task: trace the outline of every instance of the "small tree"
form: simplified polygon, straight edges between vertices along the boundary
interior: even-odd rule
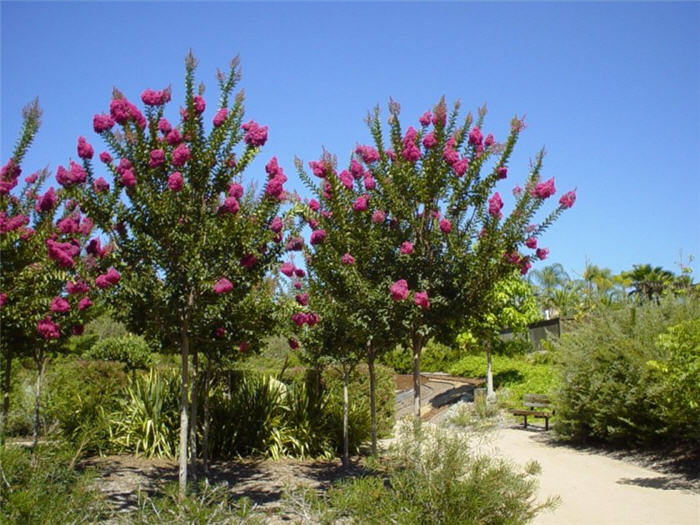
[[[492,135],[484,137],[481,131],[486,111],[482,108],[475,123],[471,113],[458,125],[458,103],[449,114],[443,100],[419,118],[420,129],[409,128],[403,133],[399,120],[400,106],[391,100],[389,107],[389,149],[386,145],[378,108],[367,118],[375,146],[358,145],[348,170],[337,175],[329,162],[312,163],[312,171],[324,181],[318,187],[302,169],[299,176],[313,189],[320,201],[311,242],[322,245],[329,242],[340,245],[351,239],[362,240],[378,227],[391,231],[380,235],[386,244],[372,251],[374,280],[396,304],[387,318],[401,320],[390,328],[395,343],[408,343],[413,352],[414,398],[414,419],[418,424],[420,416],[420,359],[422,348],[430,337],[451,341],[467,317],[480,310],[494,285],[516,268],[526,274],[534,260],[546,258],[548,250],[537,246],[539,236],[576,200],[574,191],[563,195],[558,206],[538,225],[529,224],[545,200],[555,193],[554,180],[540,181],[543,151],[537,155],[523,188],[515,187],[516,205],[507,219],[502,215],[503,202],[499,193],[492,193],[497,182],[507,177],[509,160],[518,137],[524,126],[520,119],[513,119],[510,133],[503,144],[497,144]],[[348,283],[342,279],[343,271],[327,271],[328,283],[335,282],[339,300],[345,296],[339,290]],[[347,221],[347,213],[335,214],[336,200],[362,217],[357,221]],[[533,250],[528,256],[518,252],[521,246]],[[340,269],[343,262],[337,257],[335,267]]]
[[[80,334],[93,304],[90,294],[94,294],[96,288],[109,288],[120,279],[114,268],[108,268],[108,250],[97,250],[87,242],[93,227],[92,221],[82,215],[75,202],[66,199],[66,191],[50,188],[40,196],[39,190],[49,175],[47,169],[27,176],[18,194],[14,196],[10,191],[17,186],[21,172],[20,165],[39,127],[41,112],[36,101],[24,109],[22,131],[11,158],[0,172],[0,257],[0,321],[2,325],[1,345],[5,363],[3,411],[0,429],[0,440],[4,440],[5,426],[10,403],[9,394],[12,362],[15,352],[26,352],[33,358],[37,371],[33,431],[33,448],[37,445],[39,433],[39,414],[42,379],[47,352],[60,349],[67,336]],[[85,179],[86,173],[77,163],[71,163],[70,168],[59,167],[56,175],[59,181]]]
[[[161,332],[161,339],[179,340],[182,384],[180,416],[179,472],[180,497],[186,495],[189,422],[189,361],[192,356],[197,363],[197,349],[191,351],[193,342],[215,338],[217,327],[230,331],[240,321],[229,316],[228,307],[242,304],[258,291],[258,285],[277,260],[280,252],[282,220],[277,214],[285,192],[283,187],[286,177],[274,157],[267,165],[268,180],[261,195],[256,195],[252,186],[246,191],[241,183],[241,174],[267,141],[267,128],[251,121],[244,123],[243,94],[231,95],[239,78],[238,59],[233,61],[227,74],[217,73],[220,92],[210,130],[205,117],[204,87],[196,89],[194,75],[197,61],[190,52],[185,61],[185,99],[180,123],[172,124],[164,117],[165,104],[171,99],[169,89],[158,91],[147,89],[141,95],[146,115],[115,89],[109,114],[94,115],[93,126],[107,144],[110,151],[101,153],[100,159],[112,177],[111,184],[102,177],[97,177],[90,159],[83,160],[89,181],[76,194],[99,226],[113,242],[125,277],[118,291],[122,301],[132,304],[146,322]]]

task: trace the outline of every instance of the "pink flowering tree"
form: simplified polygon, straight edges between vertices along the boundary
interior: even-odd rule
[[[11,158],[0,170],[0,250],[2,254],[0,280],[0,321],[2,325],[1,345],[5,364],[2,426],[0,433],[3,437],[10,400],[9,393],[12,358],[17,351],[33,357],[37,371],[33,434],[33,444],[36,449],[39,432],[39,412],[42,378],[47,355],[60,349],[68,336],[82,334],[83,324],[92,311],[94,295],[98,288],[110,288],[119,281],[119,273],[109,265],[108,249],[95,250],[89,241],[93,226],[92,220],[82,215],[75,202],[67,199],[65,191],[50,187],[42,194],[38,193],[49,175],[46,170],[26,176],[20,186],[21,162],[39,127],[41,111],[35,101],[25,109],[22,133]],[[57,177],[66,172],[78,178],[86,178],[82,166],[72,163],[69,168],[59,167]]]
[[[234,59],[228,72],[216,75],[221,93],[209,113],[202,89],[195,88],[196,61],[190,52],[186,59],[185,98],[179,121],[171,123],[165,116],[170,90],[145,90],[140,96],[145,108],[143,112],[116,89],[108,113],[95,115],[92,126],[109,148],[100,154],[102,177],[93,163],[93,148],[80,137],[77,150],[88,178],[85,184],[68,185],[114,246],[123,276],[117,293],[123,302],[136,305],[146,315],[158,318],[152,325],[161,329],[163,339],[177,339],[181,357],[182,390],[181,395],[179,461],[180,496],[184,496],[187,487],[190,383],[189,359],[197,366],[198,348],[216,347],[218,341],[236,342],[235,349],[265,335],[247,322],[257,315],[253,307],[260,283],[275,265],[281,251],[282,219],[278,216],[286,178],[274,157],[267,165],[268,178],[261,193],[243,186],[242,173],[267,141],[267,128],[252,121],[244,122],[243,93],[232,94],[239,78],[238,61]]]
[[[513,119],[509,135],[499,144],[491,134],[482,135],[485,108],[480,110],[476,122],[470,113],[459,123],[459,105],[449,113],[443,100],[418,119],[417,126],[402,130],[399,105],[391,101],[388,133],[383,129],[378,109],[367,119],[375,144],[358,146],[347,170],[337,174],[330,161],[311,162],[312,172],[322,181],[317,185],[300,167],[300,175],[319,199],[313,219],[311,242],[317,246],[310,266],[319,270],[340,301],[364,280],[392,302],[379,317],[389,330],[388,340],[412,348],[414,383],[414,419],[420,421],[420,358],[423,347],[431,336],[449,343],[486,302],[494,285],[517,268],[524,275],[536,260],[547,258],[548,249],[538,246],[539,238],[575,199],[575,192],[567,192],[539,224],[531,224],[541,208],[555,192],[554,180],[540,181],[543,152],[538,153],[522,186],[516,186],[514,208],[504,217],[504,202],[495,186],[508,177],[510,156],[524,126],[522,120]],[[315,258],[330,247],[321,264]],[[373,331],[370,326],[366,335],[369,340]],[[348,258],[341,254],[346,244]]]

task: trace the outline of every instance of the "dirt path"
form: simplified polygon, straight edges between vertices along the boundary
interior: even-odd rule
[[[613,524],[657,525],[662,524],[685,525],[700,525],[700,492],[697,485],[680,476],[665,474],[599,453],[579,450],[555,443],[550,432],[512,428],[498,430],[493,446],[504,456],[520,464],[535,460],[541,465],[540,486],[540,497],[544,498],[550,495],[558,495],[563,499],[561,504],[554,512],[539,515],[533,523],[537,525],[562,524],[573,525],[594,524],[598,525]]]

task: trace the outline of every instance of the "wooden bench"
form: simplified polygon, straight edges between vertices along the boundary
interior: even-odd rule
[[[524,420],[524,428],[527,428],[528,424],[527,418],[530,417],[541,418],[545,419],[545,430],[548,430],[549,424],[549,418],[554,415],[554,410],[547,410],[551,408],[551,402],[546,395],[536,394],[525,394],[523,397],[523,404],[527,409],[512,410],[511,413],[517,416],[523,416]]]

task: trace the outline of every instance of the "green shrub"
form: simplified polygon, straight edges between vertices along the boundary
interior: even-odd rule
[[[474,454],[465,443],[463,436],[432,428],[426,428],[418,441],[414,440],[412,427],[401,432],[397,446],[391,450],[384,468],[371,471],[369,476],[340,483],[320,497],[321,503],[311,501],[318,514],[317,519],[324,523],[334,523],[341,520],[355,523],[380,524],[391,523],[406,524],[520,524],[529,521],[540,512],[553,506],[556,502],[551,499],[540,505],[535,503],[537,483],[533,476],[538,470],[536,465],[531,465],[523,472],[502,460]]]
[[[37,449],[35,462],[32,462],[29,450],[21,447],[9,446],[0,450],[0,463],[2,467],[3,477],[0,483],[0,523],[50,524],[55,523],[94,523],[110,516],[102,497],[94,487],[92,472],[79,472],[73,467],[74,451],[66,447],[41,446]]]
[[[42,413],[45,421],[51,424],[56,423],[61,434],[73,444],[89,452],[102,452],[108,447],[107,441],[108,435],[104,415],[117,407],[126,385],[126,376],[120,364],[101,361],[90,361],[68,356],[53,360],[47,368],[42,405]]]
[[[700,317],[700,303],[693,298],[679,299],[668,296],[658,304],[652,301],[640,306],[623,309],[614,309],[602,306],[591,314],[589,321],[560,339],[561,381],[556,400],[558,422],[555,429],[565,438],[579,440],[593,439],[624,444],[647,445],[655,442],[697,437],[698,420],[692,407],[693,400],[697,400],[697,348],[694,322]]]
[[[496,355],[492,357],[492,365],[494,388],[499,389],[500,398],[502,402],[508,406],[520,406],[523,395],[527,393],[543,394],[550,395],[556,388],[558,377],[556,368],[549,364],[535,364],[534,355],[523,355],[511,357]],[[481,355],[465,356],[450,368],[449,373],[456,376],[477,378],[486,376],[486,355]]]
[[[167,372],[151,370],[149,373],[135,378],[127,388],[125,397],[120,400],[120,407],[109,415],[108,427],[111,446],[122,452],[142,454],[148,457],[175,457],[177,448],[179,424],[180,378],[176,371]]]
[[[128,371],[139,369],[148,369],[152,361],[151,352],[148,344],[144,338],[130,334],[117,337],[107,337],[96,342],[86,354],[88,358],[99,360],[110,361],[114,361],[122,363]]]
[[[457,346],[451,347],[430,339],[426,344],[421,354],[421,371],[426,372],[445,372],[450,366],[456,362],[463,353]],[[397,346],[395,349],[382,355],[380,361],[385,365],[392,368],[396,373],[407,374],[412,373],[413,365],[413,357],[410,351],[401,346]]]

